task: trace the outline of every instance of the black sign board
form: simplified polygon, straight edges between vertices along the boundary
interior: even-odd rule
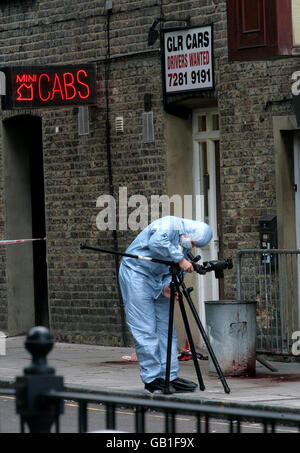
[[[9,109],[40,108],[58,106],[71,106],[90,105],[96,103],[96,64],[81,64],[83,65],[41,66],[25,66],[2,68],[1,70],[6,74],[6,95],[2,97],[2,109]]]

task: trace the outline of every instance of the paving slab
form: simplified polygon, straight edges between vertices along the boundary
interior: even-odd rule
[[[225,377],[230,390],[230,394],[225,393],[221,382],[218,376],[211,373],[207,360],[199,360],[200,367],[206,389],[202,391],[198,390],[192,393],[169,395],[155,395],[154,398],[162,398],[228,406],[255,407],[300,413],[300,364],[296,362],[270,362],[277,368],[277,372],[272,372],[259,362],[257,362],[255,377]],[[130,356],[134,353],[134,348],[110,347],[105,346],[62,343],[57,343],[47,357],[50,365],[55,367],[57,375],[63,375],[66,389],[86,392],[109,393],[143,397],[154,397],[145,391],[139,375],[139,367],[137,361],[127,360],[123,357]],[[6,355],[0,356],[0,385],[4,387],[14,384],[15,377],[23,374],[24,367],[28,366],[31,360],[31,355],[24,348],[25,337],[18,337],[6,338]],[[193,361],[182,361],[179,376],[198,382]]]

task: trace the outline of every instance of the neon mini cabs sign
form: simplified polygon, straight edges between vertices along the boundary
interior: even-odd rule
[[[40,108],[58,106],[75,106],[96,104],[96,66],[93,64],[84,64],[82,65],[52,66],[41,66],[11,67],[2,69],[6,76],[6,96],[2,96],[2,109],[9,109]]]

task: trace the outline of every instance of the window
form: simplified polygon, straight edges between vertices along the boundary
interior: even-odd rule
[[[268,58],[283,55],[291,55],[293,43],[291,4],[291,0],[227,0],[228,49],[228,55],[230,60],[246,60]],[[295,0],[296,4],[300,0]]]

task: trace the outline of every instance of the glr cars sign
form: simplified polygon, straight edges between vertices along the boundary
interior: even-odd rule
[[[190,29],[174,29],[164,30],[163,35],[163,45],[164,89],[166,94],[199,90],[214,89],[213,61],[212,24],[207,26],[188,28]]]
[[[94,104],[96,103],[96,66],[93,64],[85,64],[83,65],[52,66],[43,66],[11,67],[2,69],[6,77],[6,96],[2,96],[2,108],[6,109],[33,108],[59,106],[76,106]]]

